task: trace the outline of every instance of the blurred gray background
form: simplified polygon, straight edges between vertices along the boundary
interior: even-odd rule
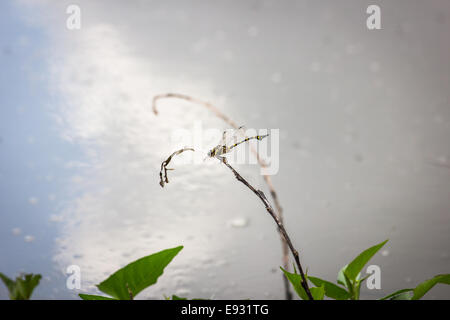
[[[335,281],[338,270],[365,248],[390,238],[389,242],[371,262],[381,267],[381,290],[362,289],[362,298],[374,299],[402,288],[412,287],[435,274],[450,272],[450,78],[450,2],[439,1],[75,1],[81,9],[81,30],[66,29],[66,7],[74,1],[1,1],[0,5],[0,271],[12,277],[21,272],[41,273],[44,277],[33,298],[52,299],[77,298],[77,292],[97,292],[94,285],[122,266],[145,255],[181,244],[185,246],[155,286],[137,296],[144,299],[176,294],[191,298],[284,299],[281,277],[281,246],[274,224],[257,198],[236,181],[229,171],[219,164],[179,166],[171,175],[171,183],[163,190],[158,183],[159,165],[175,148],[170,139],[174,129],[190,129],[198,121],[206,128],[226,129],[227,125],[203,108],[178,100],[161,100],[159,117],[151,113],[151,98],[158,93],[179,92],[212,102],[225,113],[248,128],[280,128],[280,171],[272,178],[284,210],[287,228],[309,274]],[[75,291],[66,289],[66,267],[73,264],[81,266],[83,288]],[[237,168],[252,184],[268,192],[257,166],[240,164]],[[382,30],[366,29],[366,7],[371,4],[380,5]],[[436,286],[426,298],[450,299],[449,286]],[[8,299],[6,288],[0,284],[0,298]]]

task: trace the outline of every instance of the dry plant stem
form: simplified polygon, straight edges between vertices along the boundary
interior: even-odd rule
[[[171,154],[166,160],[162,162],[161,166],[160,175],[160,183],[161,187],[164,187],[165,184],[170,182],[169,181],[168,179],[167,172],[169,170],[174,170],[166,167],[170,162],[174,156],[180,154],[185,151],[196,151],[192,148],[184,148],[179,150],[178,150]]]
[[[168,98],[175,98],[185,100],[195,104],[201,105],[213,112],[216,116],[224,121],[236,130],[240,127],[235,122],[224,114],[216,107],[212,104],[192,97],[187,95],[176,93],[167,93],[165,94],[156,95],[153,99],[152,104],[152,108],[155,115],[158,115],[158,111],[156,107],[157,100]],[[275,205],[278,220],[283,224],[284,224],[282,207],[279,202],[278,197],[269,175],[262,175],[269,189],[270,193]],[[280,235],[281,243],[282,241],[283,267],[285,270],[289,270],[289,262],[288,245],[284,237]],[[285,295],[287,300],[292,300],[292,295],[289,286],[288,280],[283,274],[283,279],[285,290]],[[250,148],[252,152],[256,157],[259,164],[262,168],[266,168],[267,164],[262,160],[256,150],[251,146]]]
[[[222,162],[233,172],[237,180],[241,182],[260,198],[264,205],[266,209],[276,223],[281,234],[284,238],[286,242],[294,257],[295,262],[300,273],[302,280],[301,284],[304,289],[310,300],[314,300],[309,288],[303,269],[300,262],[298,251],[294,247],[288,235],[282,222],[278,218],[270,204],[264,194],[261,190],[257,190],[251,185],[230,165],[228,163],[224,157]]]

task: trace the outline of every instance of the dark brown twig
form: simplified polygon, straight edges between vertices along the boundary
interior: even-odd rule
[[[235,129],[239,129],[237,123],[223,113],[211,103],[197,99],[187,95],[176,93],[167,93],[154,96],[152,103],[152,109],[155,115],[158,115],[158,111],[156,105],[158,100],[168,98],[175,98],[185,100],[189,102],[203,106],[211,111],[219,118]],[[262,175],[268,187],[276,209],[276,216],[283,225],[283,211],[278,199],[278,197],[269,175]],[[288,244],[280,232],[280,238],[282,243],[283,265],[285,271],[290,269],[289,263]],[[283,274],[283,281],[285,289],[285,295],[287,300],[292,300],[292,295],[289,286],[289,281]],[[251,151],[256,157],[259,164],[262,168],[266,168],[267,164],[263,161],[253,146],[250,146]]]
[[[265,195],[261,190],[257,190],[244,179],[226,160],[226,158],[222,158],[222,162],[233,172],[237,180],[241,182],[246,186],[254,193],[258,196],[263,203],[266,209],[276,223],[279,231],[284,238],[288,246],[294,257],[295,262],[300,273],[302,280],[301,284],[303,288],[308,296],[310,300],[315,300],[314,299],[310,291],[309,286],[301,265],[298,252],[294,247],[287,233],[283,224],[277,216],[274,211],[267,199]]]
[[[300,262],[298,251],[294,247],[289,237],[282,221],[280,221],[266,197],[263,191],[256,189],[243,178],[227,161],[225,157],[217,158],[228,167],[234,174],[237,180],[241,182],[246,186],[254,193],[258,196],[263,203],[266,209],[276,223],[279,231],[283,238],[286,242],[288,247],[291,251],[300,274],[302,280],[301,284],[307,295],[310,300],[314,300],[309,287],[307,280]],[[171,156],[161,164],[160,179],[161,179],[160,183],[163,188],[164,183],[168,183],[166,168],[167,165],[170,161],[173,156],[181,153],[187,150],[195,150],[191,148],[185,148],[174,152]],[[163,171],[165,171],[165,181],[163,178]]]
[[[170,182],[169,181],[168,179],[167,172],[168,170],[172,170],[174,169],[167,168],[167,166],[175,155],[181,154],[182,152],[190,150],[191,151],[196,151],[192,148],[186,148],[188,147],[176,151],[169,156],[166,160],[162,162],[161,166],[160,175],[160,183],[161,187],[164,187],[165,184]]]

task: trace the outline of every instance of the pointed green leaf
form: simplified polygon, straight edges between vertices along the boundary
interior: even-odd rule
[[[38,274],[37,275],[31,274],[22,274],[14,281],[6,276],[0,272],[0,277],[7,287],[9,292],[10,300],[29,300],[34,290],[39,283],[42,276]]]
[[[79,297],[84,300],[116,300],[118,299],[96,295],[83,294],[79,294]]]
[[[420,284],[414,289],[414,293],[412,298],[410,299],[415,300],[417,300],[421,298],[431,289],[438,283],[450,285],[450,274],[441,274],[443,275],[438,275],[434,277],[431,279],[425,281]]]
[[[2,273],[0,273],[0,278],[4,283],[8,290],[10,294],[10,297],[15,287],[15,282],[11,279]]]
[[[410,292],[403,292],[405,293],[401,293],[391,298],[390,300],[411,300],[412,296],[412,293]]]
[[[348,288],[348,283],[347,285],[346,280],[344,274],[344,273],[348,265],[345,265],[345,266],[341,268],[339,272],[338,271],[337,283],[342,285],[347,288]]]
[[[301,284],[302,280],[301,276],[299,274],[291,273],[285,270],[281,267],[280,268],[284,273],[287,278],[290,282],[293,285],[294,289],[300,298],[304,300],[309,300],[309,299],[304,289]]]
[[[347,265],[342,268],[341,269],[338,273],[337,283],[342,285],[349,290],[348,291],[350,298],[354,299],[354,292],[355,294],[354,287],[354,282],[351,281],[347,275],[346,270],[348,266],[349,265]]]
[[[26,274],[21,277],[16,278],[16,284],[17,290],[20,296],[24,299],[29,300],[34,290],[38,285],[42,276],[40,275]]]
[[[350,263],[348,265],[345,271],[348,277],[351,281],[354,281],[363,268],[367,263],[385,244],[388,240],[386,240],[382,242],[368,249],[367,249],[360,254]]]
[[[355,286],[354,282],[351,281],[348,277],[346,272],[344,270],[344,274],[345,282],[347,283],[350,296],[351,296],[351,299],[355,299]]]
[[[117,271],[104,281],[97,286],[101,291],[117,299],[126,300],[131,299],[130,294],[130,290],[133,297],[146,288],[156,283],[158,278],[162,275],[164,269],[181,250],[184,246],[180,246],[175,248],[164,250],[137,260]]]
[[[322,286],[318,287],[314,287],[310,288],[311,294],[313,296],[314,300],[323,300],[325,291],[324,286],[323,284]]]
[[[324,294],[328,297],[338,300],[346,300],[350,298],[350,294],[344,289],[338,286],[333,283],[327,281],[316,277],[308,276],[308,278],[315,286],[319,287],[323,286],[325,291]]]
[[[413,289],[401,289],[380,299],[381,300],[411,300]]]

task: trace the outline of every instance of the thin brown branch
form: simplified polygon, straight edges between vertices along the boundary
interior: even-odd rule
[[[301,265],[299,256],[298,252],[294,247],[286,230],[283,224],[277,216],[265,195],[261,190],[257,190],[244,179],[226,160],[226,158],[222,158],[222,162],[233,172],[237,180],[241,182],[246,186],[254,193],[256,194],[263,203],[266,209],[276,223],[279,231],[284,238],[288,246],[294,257],[295,262],[300,273],[302,280],[301,284],[304,289],[310,300],[314,300],[309,288],[309,286]]]
[[[155,115],[158,115],[158,111],[156,106],[158,100],[168,98],[175,98],[185,100],[189,102],[203,106],[214,113],[219,118],[235,129],[239,129],[237,123],[223,113],[211,103],[182,94],[176,93],[167,93],[154,96],[152,103],[152,109]],[[275,206],[277,219],[283,224],[284,222],[283,215],[283,211],[271,179],[270,175],[262,175],[268,187]],[[280,239],[282,243],[283,267],[286,271],[290,269],[289,263],[288,244],[284,238],[280,233]],[[283,279],[285,290],[285,295],[287,300],[292,300],[292,295],[289,286],[288,280],[283,274]],[[263,161],[254,147],[250,145],[250,150],[256,157],[259,164],[262,168],[266,168],[267,164]]]
[[[165,184],[170,182],[169,181],[168,179],[167,172],[169,170],[175,170],[173,169],[167,168],[167,166],[175,155],[177,155],[181,154],[181,153],[189,150],[190,151],[196,151],[192,148],[186,148],[188,147],[176,151],[169,156],[166,160],[162,162],[161,166],[160,175],[160,183],[161,187],[164,187]]]

